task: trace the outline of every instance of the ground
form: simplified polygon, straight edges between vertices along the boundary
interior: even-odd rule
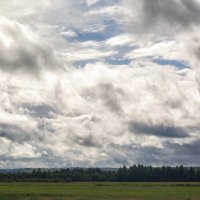
[[[0,200],[200,200],[200,183],[0,183]]]

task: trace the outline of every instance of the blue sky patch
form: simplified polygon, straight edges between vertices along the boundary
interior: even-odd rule
[[[171,65],[181,69],[185,68],[189,68],[190,67],[188,63],[181,61],[177,60],[173,60],[159,59],[153,59],[153,63],[154,62],[160,65]]]

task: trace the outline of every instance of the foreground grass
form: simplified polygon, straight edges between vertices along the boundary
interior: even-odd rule
[[[0,200],[200,200],[200,183],[136,183],[0,183]]]

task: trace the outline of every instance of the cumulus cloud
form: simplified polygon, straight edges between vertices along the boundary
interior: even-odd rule
[[[124,16],[122,21],[126,30],[131,33],[140,39],[142,35],[143,40],[147,40],[144,38],[150,38],[151,43],[144,46],[139,46],[139,48],[130,53],[129,53],[124,57],[134,59],[148,56],[152,59],[156,58],[177,60],[188,63],[187,65],[191,66],[195,70],[196,76],[196,81],[199,86],[199,70],[198,63],[200,58],[199,55],[199,28],[200,2],[197,0],[188,1],[186,0],[173,0],[169,1],[155,0],[147,0],[137,1],[123,0],[122,3],[124,10],[129,13],[128,17]],[[168,42],[169,38],[173,44],[172,50],[169,46],[170,42]],[[159,37],[161,42],[157,42]]]
[[[132,67],[128,66],[118,67],[114,68],[104,63],[99,63],[87,65],[84,69],[77,69],[60,76],[60,85],[58,90],[57,80],[45,84],[50,90],[43,90],[44,82],[41,84],[42,80],[36,81],[30,85],[32,89],[24,89],[18,85],[15,93],[9,93],[10,100],[10,106],[4,103],[4,99],[1,99],[1,113],[4,117],[1,122],[1,143],[3,148],[5,141],[12,143],[13,148],[18,148],[18,144],[22,145],[27,144],[21,149],[30,148],[34,148],[35,155],[34,161],[39,163],[43,166],[86,165],[85,160],[87,160],[87,166],[103,165],[111,164],[117,166],[121,165],[123,162],[131,164],[136,162],[155,163],[161,159],[164,154],[168,152],[168,147],[164,142],[170,142],[175,144],[184,143],[190,144],[190,140],[198,139],[199,115],[196,111],[199,105],[198,94],[191,68],[183,73],[176,69],[173,69],[169,66],[164,68],[150,62],[145,62],[141,63],[135,63]],[[16,161],[16,155],[11,152],[8,154]],[[8,88],[12,88],[12,84],[15,83],[14,77]],[[152,148],[151,156],[145,149]],[[8,94],[8,89],[3,90],[4,95]],[[52,157],[57,161],[52,164]],[[154,145],[160,148],[153,150]]]
[[[153,31],[157,31],[158,33],[165,34],[164,30],[170,32],[178,30],[185,30],[192,27],[194,25],[198,25],[200,21],[199,22],[200,10],[200,5],[199,1],[195,0],[187,1],[189,0],[173,0],[169,1],[155,0],[150,0],[134,1],[128,0],[124,0],[126,6],[130,6],[132,10],[130,11],[132,15],[128,24],[130,30],[144,32],[148,31],[152,32]]]
[[[99,85],[95,85],[94,88],[88,88],[84,90],[83,91],[82,96],[90,100],[95,100],[97,99],[102,100],[103,105],[104,105],[110,110],[114,112],[121,112],[122,110],[120,103],[121,100],[120,100],[125,94],[123,90],[119,88],[114,88],[116,87],[112,85],[114,84],[108,83],[99,83]]]
[[[157,0],[135,1],[133,7],[133,1],[100,1],[96,0],[80,1],[46,0],[27,4],[26,0],[6,2],[2,0],[0,12],[4,17],[0,17],[0,117],[0,160],[9,162],[9,167],[52,167],[89,166],[118,166],[124,164],[140,163],[157,165],[166,164],[174,164],[199,165],[198,154],[199,136],[200,100],[199,96],[195,64],[191,62],[199,56],[198,39],[186,37],[194,34],[195,27],[199,22],[199,5],[197,1],[172,0],[171,3]],[[169,60],[187,63],[187,67],[183,69],[168,63],[161,64],[154,59],[159,59],[163,62]],[[111,64],[111,58],[123,60],[123,65]],[[190,54],[184,52],[183,41],[187,41]],[[29,75],[39,75],[41,79],[34,79]],[[69,68],[70,62],[70,70],[59,71],[60,68]],[[155,37],[146,37],[150,32]],[[123,30],[122,22],[128,28]],[[188,27],[186,32],[183,27]],[[126,16],[122,16],[126,10]],[[177,35],[173,35],[176,29]]]
[[[36,136],[34,132],[32,131],[30,127],[28,131],[21,127],[17,125],[13,124],[7,124],[4,123],[0,124],[0,137],[2,138],[6,138],[8,140],[13,141],[11,142],[23,143],[31,140],[31,136],[33,139],[37,139],[35,138],[34,137]]]
[[[33,74],[37,75],[41,71],[46,68],[52,70],[59,67],[57,59],[55,56],[53,51],[44,40],[35,34],[28,28],[16,22],[11,21],[1,16],[0,21],[1,28],[0,33],[0,55],[1,53],[0,60],[0,68],[5,71],[17,73],[18,72],[24,72],[29,74]]]
[[[187,57],[186,60],[196,69],[197,62],[195,61],[199,61],[199,46],[198,42],[199,38],[197,34],[199,31],[199,26],[200,22],[199,18],[200,14],[200,2],[197,0],[188,1],[186,0],[173,0],[169,1],[155,0],[150,0],[134,1],[134,3],[129,0],[123,0],[123,6],[126,11],[130,13],[129,17],[124,16],[123,20],[124,24],[128,31],[136,35],[144,36],[143,37],[150,36],[152,41],[154,40],[155,44],[152,44],[151,49],[147,48],[139,49],[139,52],[154,54],[154,57],[157,53],[155,47],[160,44],[156,43],[155,39],[164,36],[168,36],[172,41],[176,43],[171,51],[171,58],[182,59],[179,57]],[[165,38],[161,40],[163,41],[162,47],[166,48],[165,42],[168,40]],[[177,56],[173,49],[177,49],[177,45],[179,46],[178,54]],[[152,51],[148,53],[148,49]],[[161,48],[158,49],[162,52]],[[136,57],[138,52],[136,51]]]

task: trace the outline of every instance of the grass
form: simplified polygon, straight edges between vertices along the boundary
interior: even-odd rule
[[[200,200],[200,183],[0,183],[0,200]]]

